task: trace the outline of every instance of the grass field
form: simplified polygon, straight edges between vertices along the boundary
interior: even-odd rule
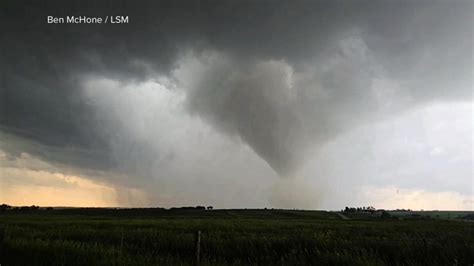
[[[407,212],[401,211],[391,211],[390,214],[394,216],[401,217],[414,216],[427,217],[439,219],[457,219],[473,215],[473,211],[411,211]]]
[[[335,213],[320,211],[247,210],[194,210],[190,211],[140,210],[68,209],[60,210],[25,212],[6,211],[0,214],[0,265],[193,265],[196,256],[195,233],[201,230],[200,257],[201,265],[472,265],[474,261],[474,223],[467,221],[436,219],[344,219]]]

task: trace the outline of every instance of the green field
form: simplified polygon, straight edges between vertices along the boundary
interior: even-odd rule
[[[143,210],[72,209],[68,210],[43,210],[27,212],[7,211],[0,213],[0,265],[192,265],[195,261],[196,254],[195,233],[201,230],[200,265],[472,265],[474,261],[474,222],[458,220],[404,218],[404,219],[346,219],[335,213],[320,211],[249,210],[201,210],[175,211],[147,209]]]
[[[474,212],[470,211],[411,211],[407,212],[401,211],[391,211],[390,214],[394,216],[401,217],[413,216],[414,217],[426,217],[440,219],[457,219],[470,217],[471,220],[474,219],[474,215],[473,217]]]

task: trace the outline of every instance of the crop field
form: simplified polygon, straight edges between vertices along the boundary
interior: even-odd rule
[[[474,212],[470,211],[412,211],[408,212],[398,211],[393,211],[389,213],[394,216],[401,217],[412,216],[427,217],[434,218],[449,219],[453,219],[466,218],[473,215],[474,213]]]
[[[144,209],[140,210],[66,209],[62,210],[43,210],[31,212],[9,211],[0,213],[0,262],[1,266],[12,265],[191,265],[195,264],[204,265],[472,265],[474,261],[474,223],[469,221],[436,219],[399,218],[345,219],[336,213],[321,211],[260,210],[207,210],[177,211]],[[200,231],[199,262],[196,255],[198,230]]]

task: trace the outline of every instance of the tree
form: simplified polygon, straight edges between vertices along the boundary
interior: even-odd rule
[[[0,204],[0,211],[2,211],[7,210],[13,208],[11,206],[6,204],[2,204],[1,206]]]
[[[386,211],[382,211],[381,218],[386,219],[390,218],[392,216]]]

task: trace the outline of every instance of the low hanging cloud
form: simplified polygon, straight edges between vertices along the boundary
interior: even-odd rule
[[[196,55],[190,54],[181,59],[173,73],[178,84],[185,92],[189,111],[200,116],[224,133],[239,138],[251,147],[258,154],[281,176],[291,175],[305,160],[308,153],[346,129],[387,113],[387,109],[399,112],[400,106],[410,104],[403,102],[403,96],[409,96],[408,90],[392,91],[384,84],[377,84],[378,79],[387,82],[382,69],[361,38],[352,36],[335,43],[334,54],[326,56],[330,59],[323,61],[311,62],[300,72],[285,61],[236,60],[224,53],[216,52],[206,52]],[[386,99],[401,98],[392,107],[386,108]]]
[[[250,148],[217,132],[210,126],[188,113],[186,106],[185,95],[182,91],[168,89],[171,85],[169,80],[161,79],[140,83],[127,84],[108,79],[90,77],[83,85],[83,96],[95,110],[96,119],[103,122],[98,130],[107,141],[112,159],[118,165],[113,171],[128,175],[123,178],[117,176],[108,177],[108,181],[123,187],[137,188],[146,193],[147,197],[140,205],[156,204],[157,201],[163,206],[172,206],[174,201],[183,204],[193,204],[197,201],[208,204],[219,201],[222,205],[239,207],[235,202],[245,202],[249,206],[255,204],[255,196],[251,194],[256,188],[262,192],[266,188],[262,185],[271,181],[276,176]],[[265,182],[256,184],[251,181],[255,178]]]

